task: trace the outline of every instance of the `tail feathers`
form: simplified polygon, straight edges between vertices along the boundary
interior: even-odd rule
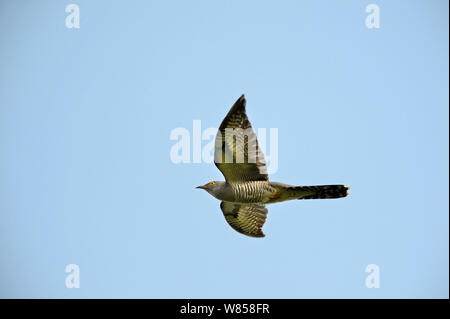
[[[345,197],[349,195],[349,187],[344,185],[322,185],[318,186],[304,186],[290,187],[289,191],[298,199],[319,199],[336,198],[340,198]]]

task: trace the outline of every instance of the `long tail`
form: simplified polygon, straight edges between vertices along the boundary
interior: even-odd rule
[[[345,197],[349,195],[349,187],[344,185],[321,185],[319,186],[297,186],[289,187],[287,190],[291,198],[302,199],[319,199],[336,198],[340,198]]]

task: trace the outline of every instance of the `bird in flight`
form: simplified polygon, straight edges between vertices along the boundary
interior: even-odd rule
[[[267,217],[268,211],[265,205],[289,200],[300,199],[322,199],[347,197],[349,187],[344,185],[296,186],[269,181],[264,155],[259,148],[257,138],[246,114],[246,100],[243,94],[234,104],[222,122],[216,135],[214,160],[215,164],[225,177],[225,181],[212,181],[196,188],[203,189],[213,196],[221,201],[220,207],[228,224],[238,232],[251,237],[265,237],[262,229]]]

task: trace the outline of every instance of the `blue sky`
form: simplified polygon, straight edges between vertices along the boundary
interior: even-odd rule
[[[0,297],[39,298],[121,297],[126,298],[448,298],[449,266],[448,172],[449,86],[448,1],[343,1],[73,1],[2,1],[0,10]],[[255,128],[278,128],[278,169],[270,179],[295,185],[350,184],[352,193],[347,199],[286,202],[270,206],[263,239],[248,238],[236,233],[225,222],[217,200],[193,187],[223,177],[213,164],[197,163],[174,164],[170,158],[170,131],[181,126],[192,132],[193,120],[201,120],[202,128],[218,127],[231,105],[242,93],[246,94],[248,115]],[[67,29],[65,7],[72,2],[80,6],[80,29]],[[380,7],[380,29],[367,29],[365,7],[372,2]],[[67,289],[65,266],[74,263],[80,266],[80,288]],[[366,265],[377,264],[380,270],[380,288],[365,288]]]

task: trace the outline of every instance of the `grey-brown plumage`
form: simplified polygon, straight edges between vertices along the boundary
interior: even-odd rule
[[[225,177],[226,181],[214,181],[198,187],[205,190],[216,198],[222,201],[220,206],[226,220],[232,228],[241,233],[253,237],[264,237],[262,230],[268,211],[264,205],[294,199],[314,199],[339,198],[347,196],[349,187],[344,185],[295,186],[269,181],[264,156],[259,147],[256,135],[253,130],[246,114],[246,101],[243,94],[234,104],[220,125],[215,142],[215,164]]]

